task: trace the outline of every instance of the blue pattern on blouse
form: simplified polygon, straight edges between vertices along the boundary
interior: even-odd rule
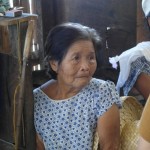
[[[53,100],[48,97],[40,88],[35,89],[34,92],[35,107],[34,114],[34,119],[36,131],[41,137],[44,143],[46,150],[92,150],[93,142],[93,135],[95,131],[98,118],[105,113],[115,102],[120,108],[121,102],[119,96],[116,90],[115,91],[115,86],[113,82],[109,81],[105,81],[98,79],[92,78],[89,84],[84,88],[76,95],[70,98],[63,100]]]

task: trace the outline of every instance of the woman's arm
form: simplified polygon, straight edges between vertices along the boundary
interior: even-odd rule
[[[38,134],[36,134],[36,150],[45,150],[44,145],[42,140]]]
[[[141,73],[138,77],[136,81],[134,87],[135,85],[135,87],[143,96],[145,100],[147,100],[150,93],[150,76],[144,73]]]
[[[141,118],[140,118],[139,133],[140,136],[138,146],[138,150],[150,150],[150,116],[149,118],[150,114],[150,95],[144,107]]]
[[[139,142],[137,148],[137,150],[150,150],[150,143],[144,139],[140,136],[139,138]]]
[[[120,137],[120,119],[119,110],[116,104],[113,104],[98,120],[98,133],[100,142],[100,146],[102,150],[117,150],[119,149]]]

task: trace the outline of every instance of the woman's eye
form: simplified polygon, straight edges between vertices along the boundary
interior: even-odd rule
[[[75,60],[79,60],[79,56],[75,56],[74,59]]]
[[[91,56],[90,55],[89,60],[95,60],[96,59],[95,56]]]

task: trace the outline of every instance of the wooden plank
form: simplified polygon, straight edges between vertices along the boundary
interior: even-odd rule
[[[34,124],[34,104],[33,91],[32,74],[32,62],[29,61],[26,69],[26,74],[25,87],[29,87],[25,89],[25,93],[24,108],[24,120],[25,136],[25,140],[26,150],[35,150],[36,148],[36,140],[35,138],[36,136]]]
[[[0,149],[3,150],[14,150],[14,144],[11,143],[4,140],[0,139]],[[17,150],[26,150],[26,149],[21,147]]]
[[[1,139],[0,140],[0,149],[3,150],[14,150],[14,145],[13,144]]]
[[[14,18],[10,17],[4,17],[6,16],[0,17],[0,26],[6,26],[14,24],[18,24],[16,23],[21,22],[32,20],[36,20],[37,19],[37,15],[35,14],[33,14],[23,13],[23,15],[19,17],[12,17]]]
[[[11,57],[8,55],[0,54],[0,121],[0,138],[4,140],[6,140],[11,143],[14,143],[13,134],[13,110],[14,94],[15,96],[14,92],[18,83],[18,75],[17,77],[18,69],[18,61],[12,57]],[[2,150],[1,148],[0,146],[0,150]]]
[[[20,33],[24,31],[21,31],[21,27],[20,27],[23,23],[27,23],[31,20],[35,20],[37,19],[37,15],[24,14],[23,16],[19,17],[12,18],[0,17],[0,53],[9,54],[18,52],[16,48],[16,52],[12,52],[13,47],[14,43],[15,42],[11,40],[13,39],[18,36],[20,36]],[[16,26],[17,30],[16,31],[15,37],[13,37],[12,36],[12,33],[10,31],[11,26]],[[20,45],[20,40],[18,44],[17,42],[18,47]],[[18,37],[18,39],[22,40]],[[21,48],[20,46],[19,49]]]
[[[0,53],[9,54],[11,52],[10,41],[8,27],[6,26],[0,26]]]

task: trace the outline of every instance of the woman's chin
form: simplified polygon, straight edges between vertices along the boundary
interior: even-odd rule
[[[91,76],[90,78],[88,77],[84,77],[80,78],[81,79],[77,82],[75,82],[79,84],[78,85],[82,87],[82,88],[88,84],[91,79]]]

